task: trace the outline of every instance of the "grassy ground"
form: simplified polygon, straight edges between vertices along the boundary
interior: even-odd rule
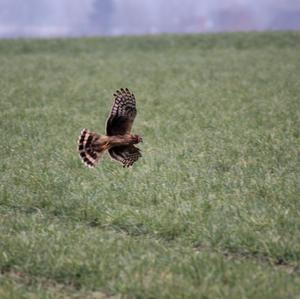
[[[1,124],[0,270],[0,298],[235,298],[300,298],[300,151],[300,55],[300,33],[248,33],[199,36],[176,36],[58,40],[0,41],[0,120]],[[143,135],[143,158],[130,169],[125,169],[106,157],[96,170],[83,167],[76,151],[76,143],[80,130],[85,127],[103,134],[105,121],[112,103],[112,92],[119,87],[129,87],[136,93],[138,108],[138,116],[134,125],[134,132]]]

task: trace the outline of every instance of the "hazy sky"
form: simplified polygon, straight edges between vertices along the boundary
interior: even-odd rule
[[[260,30],[300,30],[300,0],[164,0],[0,0],[0,37],[25,37],[30,36],[35,37],[105,35],[134,34],[156,34],[164,32],[185,33],[227,31]]]

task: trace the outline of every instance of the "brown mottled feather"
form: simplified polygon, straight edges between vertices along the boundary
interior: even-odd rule
[[[117,135],[121,135],[130,134],[131,128],[137,112],[136,109],[136,103],[134,94],[130,92],[126,87],[126,89],[121,88],[121,89],[116,91],[114,95],[115,99],[114,103],[112,107],[111,113],[107,121],[106,126],[107,136]]]
[[[108,150],[109,153],[111,157],[117,161],[122,163],[123,165],[123,167],[127,167],[132,166],[134,162],[135,162],[142,156],[140,152],[140,149],[134,146],[135,145],[130,145],[128,146],[122,146],[114,147]]]
[[[120,135],[129,134],[134,120],[137,112],[136,109],[136,102],[134,94],[130,92],[126,87],[125,91],[122,87],[121,89],[116,91],[114,95],[115,99],[114,103],[112,107],[111,113],[108,119],[106,128],[108,137],[110,135]],[[122,163],[124,168],[130,166],[142,156],[139,149],[133,145],[127,145],[125,146],[121,146],[110,148],[108,151],[111,157],[117,161]]]
[[[78,142],[78,149],[80,157],[82,161],[86,166],[91,167],[95,167],[104,153],[107,148],[107,141],[106,143],[107,137],[105,136],[99,135],[86,129],[83,129],[79,137]]]

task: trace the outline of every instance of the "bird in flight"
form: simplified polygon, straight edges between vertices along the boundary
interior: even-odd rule
[[[127,89],[120,88],[122,89],[116,91],[114,95],[114,103],[106,123],[106,135],[100,135],[87,129],[83,129],[80,134],[78,141],[78,150],[81,159],[85,165],[92,168],[96,166],[106,151],[108,151],[109,155],[118,162],[122,163],[123,167],[129,167],[141,157],[140,149],[134,145],[142,142],[142,136],[131,134],[131,129],[137,112],[136,107],[136,102],[134,94]]]

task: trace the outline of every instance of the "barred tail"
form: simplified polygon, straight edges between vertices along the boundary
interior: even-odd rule
[[[91,167],[95,167],[105,150],[100,147],[100,145],[99,140],[101,136],[97,134],[86,129],[83,129],[79,137],[78,142],[78,149],[80,157],[82,161],[86,166]]]

